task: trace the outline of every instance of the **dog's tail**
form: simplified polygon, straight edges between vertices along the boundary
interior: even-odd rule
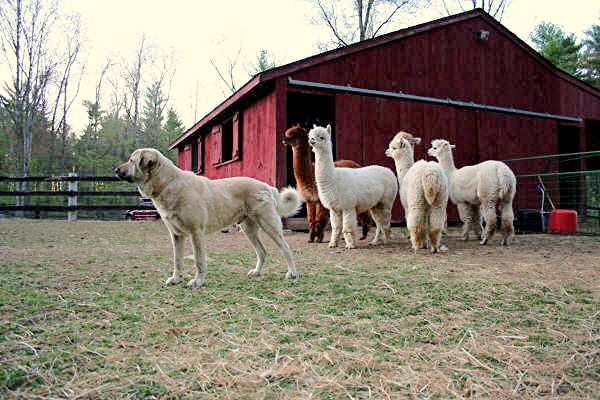
[[[287,187],[279,191],[275,188],[273,188],[273,194],[276,201],[276,207],[277,211],[281,216],[288,217],[292,216],[298,213],[302,205],[302,199],[297,190],[291,187]]]

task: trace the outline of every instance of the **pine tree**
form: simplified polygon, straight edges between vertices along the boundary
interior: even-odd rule
[[[581,44],[577,44],[575,35],[571,33],[567,35],[560,27],[552,23],[546,22],[540,22],[530,36],[530,37],[536,49],[540,54],[557,67],[570,74],[578,77],[580,73],[580,56],[579,52],[582,46]]]

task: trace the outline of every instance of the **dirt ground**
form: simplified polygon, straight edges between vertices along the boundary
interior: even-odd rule
[[[370,231],[368,239],[358,242],[357,249],[349,250],[343,249],[343,238],[338,248],[328,249],[327,242],[330,237],[330,231],[326,232],[324,243],[308,243],[308,234],[300,231],[286,231],[286,238],[294,250],[311,253],[315,251],[324,256],[336,256],[343,264],[362,263],[371,263],[375,260],[380,261],[387,257],[393,259],[398,257],[412,259],[447,267],[450,272],[473,274],[471,278],[485,280],[493,278],[502,281],[509,281],[515,279],[542,283],[555,281],[564,283],[568,282],[590,288],[596,297],[600,299],[600,237],[551,234],[518,234],[513,236],[509,247],[500,246],[500,235],[495,235],[486,246],[481,246],[473,236],[467,241],[462,241],[459,227],[450,227],[442,242],[448,246],[449,251],[438,254],[430,254],[426,249],[413,253],[408,242],[408,230],[393,227],[392,242],[379,246],[370,246],[369,241],[373,238],[374,228]],[[230,235],[244,237],[240,232],[216,234],[222,251],[238,251],[250,245],[244,240],[224,240]],[[302,268],[299,264],[299,274]]]
[[[450,249],[445,253],[431,254],[426,250],[419,250],[416,254],[410,249],[405,228],[395,227],[392,231],[392,241],[384,245],[370,246],[374,232],[372,228],[367,240],[357,241],[357,249],[344,250],[342,238],[338,247],[330,250],[327,244],[331,233],[327,231],[323,243],[308,243],[307,232],[286,230],[285,237],[295,253],[298,272],[302,276],[304,260],[312,263],[322,257],[339,261],[339,265],[350,267],[354,264],[407,260],[434,265],[442,272],[452,272],[470,275],[472,279],[510,281],[516,278],[521,282],[571,283],[590,289],[596,298],[600,298],[600,237],[550,234],[518,234],[513,236],[510,247],[500,246],[500,235],[495,236],[483,247],[473,238],[468,241],[461,240],[459,227],[450,227],[442,242]],[[132,222],[124,226],[122,222],[81,221],[71,224],[65,221],[27,221],[27,227],[21,231],[19,222],[0,223],[0,235],[26,242],[34,238],[38,231],[42,236],[47,230],[43,227],[35,229],[36,224],[52,225],[53,237],[40,237],[29,249],[23,248],[16,255],[14,246],[9,252],[0,239],[0,252],[5,257],[12,258],[26,255],[43,261],[53,257],[70,258],[71,247],[68,239],[83,240],[92,232],[113,241],[114,227],[121,226],[117,232],[141,232],[145,241],[138,243],[115,243],[115,247],[123,245],[123,252],[144,252],[169,260],[169,269],[172,250],[167,231],[161,221]],[[228,232],[218,232],[208,237],[207,249],[209,253],[253,253],[252,247],[243,234],[231,228]],[[270,239],[265,237],[264,241],[270,256],[282,260],[281,254]],[[186,254],[192,254],[189,241],[186,245]],[[166,270],[162,272],[166,277],[170,271]],[[273,268],[272,263],[265,268]],[[211,268],[209,259],[209,274]]]

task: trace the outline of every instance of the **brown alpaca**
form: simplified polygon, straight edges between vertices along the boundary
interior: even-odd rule
[[[306,203],[308,224],[309,224],[309,242],[316,242],[321,243],[323,240],[325,227],[329,221],[329,211],[319,202],[317,187],[314,172],[314,164],[311,160],[311,150],[308,141],[308,136],[307,131],[298,124],[297,124],[286,130],[283,141],[283,144],[292,146],[293,158],[293,169],[296,181],[298,191]],[[357,215],[357,219],[362,226],[363,232],[362,240],[367,236],[370,226],[372,226],[372,219],[367,213]],[[349,167],[356,168],[361,166],[357,163],[350,160],[340,160],[335,162],[335,167]]]

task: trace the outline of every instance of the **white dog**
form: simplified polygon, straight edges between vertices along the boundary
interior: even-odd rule
[[[266,250],[259,236],[259,228],[263,229],[274,241],[282,251],[288,264],[287,278],[292,279],[297,277],[291,249],[283,237],[282,223],[280,216],[291,216],[298,212],[302,201],[296,190],[290,187],[281,191],[265,183],[249,177],[239,177],[211,180],[180,169],[157,150],[148,148],[135,150],[126,162],[115,169],[115,174],[121,179],[137,184],[141,195],[152,199],[171,236],[174,255],[174,266],[173,275],[167,279],[166,284],[180,284],[185,240],[191,235],[196,269],[195,277],[188,282],[188,286],[201,286],[205,283],[206,265],[206,253],[204,236],[235,223],[239,224],[255,249],[257,256],[256,267],[248,272],[248,276],[259,276],[265,261]]]

